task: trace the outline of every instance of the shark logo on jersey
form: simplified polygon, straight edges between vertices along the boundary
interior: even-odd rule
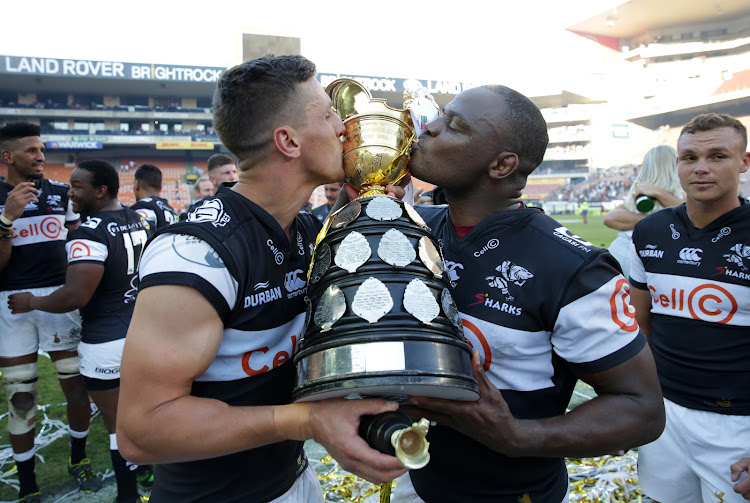
[[[743,271],[747,271],[748,267],[744,265],[743,259],[750,259],[750,246],[738,243],[730,248],[730,252],[734,252],[732,253],[724,254],[723,257],[729,262],[737,265],[742,268]]]
[[[511,301],[515,298],[509,292],[508,288],[510,283],[520,286],[523,286],[528,280],[534,278],[533,274],[523,267],[519,266],[508,260],[502,262],[495,270],[501,274],[498,276],[489,276],[485,278],[488,282],[489,286],[497,288],[505,295],[507,300]]]
[[[89,217],[87,221],[79,225],[82,227],[94,229],[100,224],[102,220],[101,218],[93,217]]]
[[[210,223],[216,227],[223,227],[232,219],[224,210],[222,201],[219,199],[210,199],[205,201],[188,214],[187,219],[188,222],[204,223]]]
[[[52,194],[47,196],[47,205],[51,208],[49,209],[57,210],[62,209],[61,206],[61,198],[62,196],[58,194]]]
[[[457,270],[459,269],[463,270],[464,266],[459,263],[446,260],[444,262],[445,268],[449,276],[450,281],[452,286],[455,287],[456,284],[460,277]]]

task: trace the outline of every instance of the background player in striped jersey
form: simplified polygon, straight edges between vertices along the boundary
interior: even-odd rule
[[[639,449],[639,471],[641,484],[646,494],[658,501],[687,503],[705,501],[740,502],[749,485],[746,479],[734,492],[733,484],[743,471],[738,465],[729,470],[731,464],[750,456],[750,257],[750,204],[738,197],[739,177],[750,168],[746,128],[740,121],[726,114],[707,113],[695,117],[682,129],[677,145],[678,176],[687,198],[684,204],[657,212],[635,225],[631,255],[631,284],[636,316],[652,347],[663,392],[667,421],[663,435],[656,441]]]
[[[9,433],[20,481],[19,500],[30,503],[41,500],[35,476],[34,437],[38,382],[37,353],[39,349],[48,352],[56,368],[61,387],[66,397],[71,447],[70,470],[84,490],[91,491],[100,488],[100,482],[95,478],[85,451],[90,419],[89,401],[79,371],[77,348],[80,337],[80,318],[77,311],[61,314],[38,312],[12,317],[7,305],[8,296],[15,292],[29,290],[41,296],[54,292],[66,281],[65,241],[69,231],[77,226],[80,218],[73,210],[68,197],[68,185],[43,178],[45,155],[39,126],[27,123],[14,123],[0,129],[0,154],[8,170],[7,180],[0,184],[0,326],[0,364],[9,401]]]
[[[116,169],[105,161],[93,160],[80,163],[72,173],[70,194],[74,209],[83,214],[86,220],[72,232],[66,246],[68,261],[65,285],[48,296],[36,296],[29,292],[14,293],[9,298],[9,306],[14,314],[36,310],[59,313],[79,309],[83,320],[81,342],[79,346],[80,368],[87,390],[100,410],[106,427],[110,434],[110,453],[116,477],[119,503],[132,503],[140,500],[137,490],[135,467],[129,466],[119,452],[115,435],[120,381],[120,363],[124,341],[129,325],[138,291],[138,271],[141,253],[150,233],[148,222],[132,209],[121,206],[117,199],[119,180]]]
[[[166,199],[160,197],[162,186],[162,172],[158,167],[148,164],[144,164],[137,169],[134,175],[133,191],[137,202],[130,208],[136,211],[147,220],[153,229],[158,229],[166,225],[176,222],[178,218],[176,211],[171,207]]]

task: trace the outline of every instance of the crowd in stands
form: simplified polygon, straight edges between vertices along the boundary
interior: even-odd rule
[[[637,173],[637,167],[632,166],[609,169],[592,175],[585,180],[578,183],[564,185],[548,196],[547,200],[569,201],[573,202],[586,201],[604,202],[622,198],[632,185]]]
[[[150,107],[146,105],[129,105],[123,104],[116,106],[106,106],[101,103],[94,102],[84,103],[65,103],[49,99],[42,101],[26,104],[19,103],[11,100],[4,100],[0,97],[0,108],[50,109],[69,110],[120,111],[155,111],[178,112],[189,112],[210,113],[210,107],[185,108],[176,102]]]

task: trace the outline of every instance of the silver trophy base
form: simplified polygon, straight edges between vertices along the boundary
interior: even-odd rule
[[[350,396],[377,397],[404,402],[411,396],[422,396],[475,402],[479,397],[472,371],[466,348],[451,343],[422,340],[392,341],[384,341],[343,344],[339,340],[333,348],[320,344],[310,349],[307,355],[305,350],[297,356],[298,383],[293,394],[293,401],[314,401],[331,398],[342,398]]]

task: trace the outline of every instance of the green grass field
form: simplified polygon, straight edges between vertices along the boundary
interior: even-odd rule
[[[43,493],[66,493],[78,487],[67,471],[70,451],[67,434],[37,451],[44,461],[36,459],[37,482]],[[60,421],[67,427],[65,398],[61,391],[54,366],[47,356],[39,355],[39,404],[45,407],[45,412],[51,423],[48,427],[44,428],[42,411],[37,412],[37,436],[41,431],[43,436],[54,434]],[[112,471],[109,450],[109,436],[100,417],[96,417],[91,425],[87,445],[87,453],[96,472]],[[2,481],[18,479],[13,471],[15,464],[11,455],[7,426],[7,399],[4,387],[0,385],[0,410],[4,416],[0,420],[0,450],[9,457],[1,460]],[[3,482],[0,486],[0,501],[15,501],[17,497],[17,490]]]
[[[588,215],[588,224],[584,224],[580,215],[551,214],[550,216],[562,224],[574,233],[599,247],[605,248],[609,246],[616,236],[618,231],[606,227],[603,223],[603,215]]]

